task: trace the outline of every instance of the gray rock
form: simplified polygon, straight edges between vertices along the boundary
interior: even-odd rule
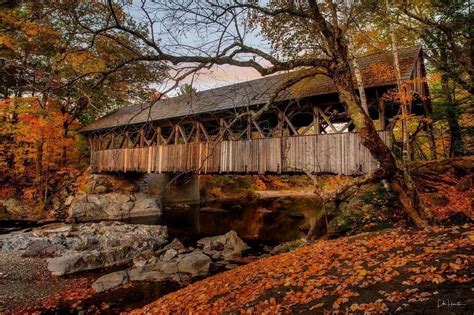
[[[209,272],[212,261],[208,256],[197,250],[193,252],[179,257],[178,268],[179,272],[189,273],[193,276],[203,276],[208,274]]]
[[[146,264],[150,264],[152,259],[155,259],[156,262],[156,257],[154,256],[154,252],[151,250],[149,249],[138,253],[138,255],[134,257],[133,261],[133,265],[136,267],[140,267],[146,265]]]
[[[92,286],[97,293],[102,292],[121,285],[125,284],[129,282],[129,276],[127,272],[128,271],[117,271],[119,272],[114,272],[103,276],[97,279]]]
[[[96,208],[107,208],[109,202],[108,198],[104,195],[98,194],[91,194],[87,196],[87,202],[94,204]]]
[[[162,260],[165,261],[169,261],[176,257],[178,255],[178,251],[175,249],[171,248],[167,250],[162,257]]]
[[[159,201],[156,197],[152,197],[142,193],[133,194],[118,192],[110,192],[102,194],[94,193],[79,197],[75,197],[68,209],[68,218],[70,221],[83,222],[102,220],[119,220],[132,217],[159,215],[161,214],[161,206]]]
[[[5,251],[16,251],[25,250],[24,255],[29,256],[63,256],[50,258],[48,262],[48,268],[54,275],[63,275],[85,270],[89,270],[111,266],[123,265],[133,261],[137,267],[158,262],[155,251],[159,248],[163,248],[167,241],[168,236],[166,226],[154,226],[126,224],[117,222],[102,222],[97,223],[78,224],[74,226],[57,224],[45,226],[26,233],[12,233],[5,235],[0,235],[0,250]],[[179,248],[179,241],[174,241],[173,246]],[[172,252],[176,249],[168,249],[171,260]],[[174,264],[176,270],[176,261]]]
[[[178,239],[174,238],[170,243],[166,245],[163,249],[167,250],[168,249],[174,249],[178,251],[185,249],[185,247]]]
[[[58,257],[48,259],[48,269],[53,275],[57,275],[59,276],[73,273],[81,271],[97,269],[107,267],[123,265],[131,262],[134,253],[131,251],[129,247],[123,247],[100,251],[95,250],[93,251],[76,252]]]
[[[215,251],[220,252],[220,257],[229,260],[241,256],[242,252],[250,248],[248,245],[240,239],[235,231],[230,231],[223,235],[212,237],[207,237],[199,240],[197,243],[204,251],[210,252],[213,257],[215,256]]]
[[[157,215],[161,215],[161,206],[159,200],[156,198],[148,196],[142,193],[137,193],[133,196],[136,198],[134,206],[130,211],[130,216],[138,216]]]
[[[121,211],[127,213],[129,213],[134,206],[134,201],[129,201],[125,203],[124,203],[121,208]]]
[[[0,246],[2,251],[10,252],[11,251],[18,251],[26,249],[31,242],[37,238],[31,235],[33,234],[29,233],[22,233],[24,234],[10,233],[12,234],[8,234],[0,235]]]
[[[170,275],[162,272],[160,271],[147,271],[143,268],[134,268],[136,269],[129,270],[128,273],[130,281],[160,281],[170,277]]]
[[[161,261],[157,262],[154,264],[147,265],[143,268],[148,271],[159,271],[168,275],[172,275],[178,273],[178,265],[176,261],[175,260],[173,261]]]
[[[99,185],[95,187],[94,190],[97,193],[106,193],[108,190],[108,188],[102,185]]]
[[[44,239],[39,239],[37,240],[33,240],[26,248],[23,256],[27,257],[42,256],[54,256],[61,253],[65,251],[66,247],[61,244],[54,244]]]

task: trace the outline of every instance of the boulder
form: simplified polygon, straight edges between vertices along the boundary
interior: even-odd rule
[[[34,229],[30,232],[21,232],[0,235],[0,250],[5,251],[24,251],[23,255],[31,257],[38,256],[61,256],[48,259],[49,269],[55,275],[71,274],[75,272],[125,264],[137,260],[144,260],[143,265],[151,261],[155,257],[157,249],[162,248],[167,242],[167,228],[163,226],[152,226],[127,224],[116,222],[102,222],[98,223],[79,224],[75,226],[53,224]]]
[[[169,261],[176,257],[178,255],[178,251],[172,248],[170,248],[164,253],[161,259],[164,261]]]
[[[48,270],[54,275],[60,276],[86,270],[90,270],[114,266],[124,265],[130,263],[132,260],[134,252],[128,247],[123,247],[100,251],[90,251],[76,252],[58,257],[48,259]]]
[[[128,271],[129,279],[131,281],[160,281],[166,279],[170,277],[170,275],[162,272],[160,271],[147,271],[143,268],[135,268]]]
[[[61,253],[65,251],[66,247],[61,244],[55,244],[48,241],[44,239],[33,240],[26,248],[25,251],[22,255],[25,257],[46,256],[50,257]]]
[[[194,276],[206,276],[209,272],[212,261],[208,256],[204,254],[200,251],[197,250],[193,252],[179,257],[178,260],[178,265],[177,265],[179,272],[188,273]]]
[[[199,240],[197,243],[204,251],[211,252],[216,251],[220,252],[220,256],[224,259],[229,260],[241,256],[242,252],[249,249],[249,246],[243,241],[238,236],[236,232],[232,230],[227,233],[223,235],[212,237],[207,237]]]
[[[99,185],[94,188],[94,192],[99,193],[105,193],[109,191],[109,188],[105,186],[101,185]]]
[[[102,220],[121,220],[133,217],[161,215],[161,205],[159,201],[156,197],[152,197],[142,193],[133,194],[118,192],[108,192],[101,194],[97,193],[89,194],[79,194],[75,196],[69,207],[68,214],[68,220],[78,222],[84,222]]]
[[[143,266],[149,263],[154,259],[156,260],[155,253],[151,250],[145,250],[143,251],[138,253],[138,255],[133,258],[133,265],[137,267]]]
[[[163,273],[168,275],[172,275],[178,273],[178,264],[176,260],[172,260],[174,261],[159,261],[153,264],[147,265],[143,267],[145,271],[159,271]]]
[[[168,249],[175,249],[177,251],[184,250],[185,248],[185,247],[178,239],[174,238],[170,243],[166,245],[163,249],[167,250]]]
[[[128,275],[127,271],[117,271],[119,272],[115,272],[102,276],[95,281],[92,286],[93,288],[97,293],[102,292],[121,285],[128,283],[129,279],[129,275]]]

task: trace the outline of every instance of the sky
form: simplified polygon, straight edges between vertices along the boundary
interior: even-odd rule
[[[216,66],[209,69],[205,69],[201,70],[196,74],[183,80],[180,84],[191,84],[199,91],[205,90],[260,78],[261,76],[257,71],[252,68],[245,68],[227,65]],[[157,28],[155,37],[161,39],[162,49],[175,53],[174,49],[178,49],[183,44],[198,48],[204,47],[203,44],[213,42],[217,40],[220,34],[207,30],[192,29],[191,31],[178,35],[173,33],[174,29],[172,24],[169,28]],[[247,31],[245,35],[245,43],[250,46],[264,50],[269,52],[270,46],[259,34],[259,30]],[[134,3],[132,7],[128,7],[128,13],[132,15],[135,20],[140,21],[146,21],[146,17],[140,7],[142,2],[133,0]],[[158,20],[162,18],[162,14],[154,10],[157,6],[151,3],[148,12],[153,12],[153,18]],[[175,95],[177,90],[168,93],[171,96]],[[196,49],[190,53],[196,55]]]

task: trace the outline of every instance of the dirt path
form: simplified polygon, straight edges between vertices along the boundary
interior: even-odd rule
[[[471,289],[473,282],[472,270],[474,259],[473,252],[474,226],[467,224],[461,227],[445,228],[436,227],[425,231],[414,231],[395,229],[334,240],[318,242],[289,253],[267,258],[209,278],[167,295],[135,313],[139,314],[151,312],[160,314],[175,313],[233,313],[238,311],[242,314],[307,313],[321,314],[325,311],[335,311],[344,314],[348,312],[362,313],[366,311],[373,313],[397,312],[415,314],[471,314],[474,309],[474,296]]]

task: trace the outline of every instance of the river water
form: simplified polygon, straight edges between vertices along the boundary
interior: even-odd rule
[[[317,200],[309,196],[269,198],[262,199],[206,202],[201,204],[195,204],[165,205],[162,216],[134,218],[126,221],[129,223],[167,225],[170,239],[177,238],[188,246],[196,246],[196,241],[202,237],[220,235],[224,234],[231,230],[235,230],[240,237],[252,247],[248,255],[259,255],[264,245],[276,245],[280,243],[294,240],[305,236],[307,231],[316,220],[320,213],[321,205]],[[82,301],[61,302],[58,306],[52,309],[41,309],[40,313],[47,314],[69,313],[76,314],[83,310],[106,314],[113,314],[143,306],[180,287],[176,282],[165,283],[139,282],[117,289],[104,292]],[[24,225],[20,221],[13,224],[1,225],[5,229],[3,233],[20,228],[30,227],[31,221]],[[107,271],[97,271],[98,277]],[[101,305],[107,305],[107,309],[102,309]]]
[[[238,201],[207,202],[203,204],[173,205],[166,206],[161,217],[134,218],[127,221],[131,223],[154,224],[167,225],[170,236],[178,238],[187,245],[194,246],[196,240],[204,237],[224,234],[231,230],[235,230],[242,239],[250,243],[256,242],[271,245],[294,240],[305,236],[308,229],[316,221],[322,205],[314,198],[307,196],[303,197],[267,198],[242,202]]]

